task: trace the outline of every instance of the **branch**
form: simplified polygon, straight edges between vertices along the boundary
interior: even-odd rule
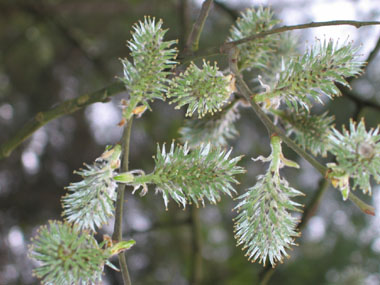
[[[211,4],[213,3],[213,0],[207,0],[203,2],[201,10],[199,15],[196,21],[193,26],[192,30],[187,40],[184,52],[185,55],[194,52],[198,50],[199,45],[199,41],[201,33],[202,33],[205,22],[211,8]]]
[[[191,225],[191,217],[185,217],[187,218],[175,220],[171,222],[165,223],[161,223],[157,222],[152,224],[152,226],[146,229],[142,230],[135,230],[131,229],[128,231],[129,235],[143,234],[147,234],[154,231],[165,230],[165,229],[176,228],[178,227]]]
[[[366,66],[368,66],[371,62],[376,56],[380,49],[380,37],[379,37],[377,42],[373,50],[371,51],[366,60],[367,64]]]
[[[190,21],[189,5],[189,1],[187,0],[178,0],[179,2],[178,6],[179,20],[180,33],[179,38],[179,42],[181,49],[184,48],[186,39],[189,33]]]
[[[78,50],[87,60],[95,65],[102,76],[109,77],[107,71],[107,67],[105,63],[98,57],[94,56],[85,46],[82,39],[78,36],[68,23],[61,18],[47,5],[43,5],[42,1],[16,1],[15,4],[25,11],[29,13],[38,20],[46,21],[53,26],[71,46]]]
[[[298,25],[284,26],[276,28],[246,37],[239,40],[227,42],[222,45],[220,49],[223,53],[241,44],[261,38],[265,37],[269,35],[281,33],[292,30],[306,29],[319,27],[326,26],[350,25],[359,28],[363,26],[374,25],[380,25],[380,21],[359,21],[342,20],[338,21],[314,22]]]
[[[89,94],[85,94],[74,99],[67,100],[47,111],[38,113],[26,124],[20,129],[6,142],[0,146],[0,159],[7,157],[11,154],[13,150],[40,128],[49,122],[64,115],[70,114],[96,102],[106,102],[110,97],[122,92],[125,90],[124,84],[120,82],[116,82],[108,86]]]
[[[238,18],[240,13],[237,11],[229,7],[225,4],[221,2],[217,1],[214,1],[216,7],[220,8],[222,10],[228,14],[234,22]]]
[[[342,85],[343,84],[336,83],[336,85],[339,89],[343,96],[347,97],[353,101],[357,106],[360,109],[364,107],[369,107],[378,110],[380,110],[380,105],[375,102],[370,101],[368,100],[364,100],[362,99],[351,90],[347,87]]]
[[[203,276],[202,267],[202,240],[201,225],[199,215],[199,210],[196,206],[191,206],[190,209],[191,214],[191,218],[192,242],[193,259],[192,262],[191,275],[190,284],[198,285],[202,284],[202,274]]]
[[[347,97],[355,103],[356,107],[355,113],[353,117],[357,120],[359,116],[362,109],[362,108],[367,107],[374,108],[372,109],[380,110],[380,105],[373,101],[365,100],[361,99],[359,95],[355,94],[350,88],[339,83],[334,84],[339,88],[340,91],[343,96]],[[368,64],[366,64],[362,67],[363,71],[363,75],[365,73],[367,68],[376,56],[378,52],[380,49],[380,36],[374,48],[370,53],[365,61]],[[351,83],[357,77],[350,77],[346,78],[347,83]]]
[[[301,219],[297,227],[299,231],[301,231],[315,214],[317,209],[324,194],[327,190],[329,185],[329,180],[327,179],[322,178],[319,182],[318,188],[315,192],[308,205],[306,206]]]
[[[250,96],[254,96],[245,82],[241,74],[238,69],[237,60],[238,50],[235,48],[229,51],[229,64],[231,71],[235,75],[237,82],[237,86],[239,91],[246,99],[250,104],[252,108],[260,119],[267,129],[269,135],[276,134],[292,149],[300,156],[309,162],[313,167],[319,171],[321,175],[327,179],[327,167],[321,164],[313,157],[309,154],[286,135],[284,131],[273,124],[273,123],[260,107],[254,102]],[[361,200],[357,197],[351,192],[349,198],[360,210],[367,214],[374,215],[375,212],[373,207],[367,204]]]
[[[112,237],[114,241],[118,242],[122,241],[122,228],[123,210],[124,202],[125,184],[121,183],[118,185],[115,215],[114,231]],[[129,152],[130,138],[133,118],[130,118],[127,123],[124,129],[122,137],[122,156],[120,172],[127,172],[129,167]],[[125,252],[123,251],[118,254],[120,267],[121,269],[124,282],[125,285],[130,285],[131,282],[126,261]]]
[[[366,214],[370,215],[375,216],[375,211],[374,207],[371,206],[367,204],[351,192],[350,191],[348,198],[349,199],[362,211]]]
[[[267,285],[275,270],[276,269],[270,266],[267,266],[260,272],[259,277],[259,284],[262,285]]]

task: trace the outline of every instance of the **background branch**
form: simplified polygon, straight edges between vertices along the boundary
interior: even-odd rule
[[[215,6],[229,15],[233,21],[236,21],[240,14],[239,12],[229,7],[226,4],[219,1],[214,1]]]
[[[338,21],[314,22],[297,25],[283,26],[266,31],[243,38],[239,40],[227,42],[221,46],[221,51],[227,51],[241,44],[261,38],[265,37],[269,35],[281,33],[292,30],[296,30],[303,29],[313,28],[325,26],[330,26],[349,25],[354,26],[358,28],[365,26],[374,25],[380,25],[380,21],[357,21],[342,20]]]
[[[362,109],[366,107],[373,108],[377,110],[380,110],[380,105],[374,101],[364,100],[357,94],[349,88],[348,87],[338,83],[336,83],[336,85],[339,89],[341,93],[343,96],[348,98],[354,102],[356,106],[355,114],[353,116],[357,122],[359,115]],[[363,73],[365,73],[369,64],[373,61],[380,49],[380,37],[379,37],[375,46],[371,52],[369,54],[366,60],[365,61],[367,64],[363,66]],[[355,77],[350,77],[345,79],[349,83],[350,83],[357,78]]]
[[[179,18],[179,22],[180,30],[181,32],[179,36],[179,40],[180,48],[183,49],[185,48],[186,40],[189,34],[190,26],[190,20],[189,5],[189,1],[187,0],[178,0],[178,11],[180,16]]]
[[[297,227],[299,231],[303,230],[309,221],[315,214],[323,196],[326,192],[328,188],[329,184],[329,180],[327,179],[321,178],[318,184],[318,188],[315,192],[307,206],[305,208],[302,215],[301,220],[298,225],[298,227]]]
[[[191,218],[192,244],[192,264],[191,273],[190,284],[197,285],[202,284],[202,279],[203,275],[202,266],[203,261],[202,258],[202,233],[201,224],[199,216],[199,210],[195,205],[190,206]]]
[[[99,102],[107,102],[110,97],[125,91],[124,83],[116,82],[106,87],[92,93],[82,95],[74,99],[67,100],[47,111],[38,113],[26,124],[21,128],[5,143],[0,146],[0,159],[7,157],[11,154],[14,149],[18,147],[21,143],[31,136],[37,130],[51,121],[64,115],[70,114],[94,103]]]
[[[69,24],[60,17],[47,5],[42,1],[13,1],[12,5],[15,5],[30,14],[38,20],[47,22],[60,33],[63,38],[74,48],[80,52],[88,61],[95,65],[96,69],[100,74],[106,78],[110,77],[109,76],[106,65],[100,58],[95,56],[88,50],[80,37],[78,37],[73,28],[71,28]]]
[[[336,83],[336,85],[339,89],[343,96],[348,98],[354,102],[357,106],[356,106],[359,110],[365,107],[367,107],[375,109],[380,111],[380,106],[378,103],[360,98],[360,96],[353,91],[351,90],[347,87],[342,85],[343,84]]]
[[[149,233],[155,231],[170,229],[183,226],[190,226],[191,228],[191,216],[190,216],[183,219],[173,220],[175,221],[164,223],[159,223],[157,222],[152,224],[152,226],[146,229],[142,230],[136,230],[130,229],[128,232],[130,235],[143,234]]]
[[[376,56],[380,49],[380,37],[379,37],[376,44],[374,48],[369,54],[366,60],[367,64],[366,66],[368,66],[373,60]]]

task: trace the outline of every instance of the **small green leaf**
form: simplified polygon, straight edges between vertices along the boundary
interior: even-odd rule
[[[342,196],[344,201],[348,199],[349,194],[350,190],[349,192],[349,187],[345,187],[345,188],[341,190]]]
[[[123,172],[125,173],[121,173],[113,177],[113,179],[117,181],[117,182],[128,183],[133,182],[134,180],[134,175],[132,173],[128,172]]]
[[[134,245],[135,245],[136,241],[132,239],[127,241],[122,241],[117,243],[110,248],[111,253],[112,255],[116,255],[120,253],[121,252],[128,250]]]

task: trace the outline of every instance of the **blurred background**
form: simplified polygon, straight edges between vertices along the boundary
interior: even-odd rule
[[[34,115],[64,101],[101,88],[113,82],[123,72],[119,58],[129,57],[126,42],[130,37],[131,26],[146,14],[163,19],[165,28],[169,28],[166,39],[179,39],[179,48],[183,47],[184,40],[199,12],[202,0],[112,0],[108,1],[88,0],[36,0],[32,1],[0,0],[0,144],[5,142]],[[0,160],[0,284],[39,284],[31,273],[35,264],[26,257],[28,244],[39,225],[46,224],[49,219],[61,219],[60,197],[65,194],[64,187],[80,178],[71,173],[85,162],[90,163],[101,154],[106,144],[114,144],[120,139],[122,130],[117,125],[121,118],[119,103],[127,94],[120,94],[107,103],[97,103],[73,114],[54,120],[36,132],[7,158]],[[324,196],[315,216],[310,220],[289,259],[277,268],[268,284],[380,284],[380,214],[375,217],[363,215],[351,202],[343,202],[339,192],[330,188]],[[127,191],[125,211],[124,237],[136,239],[137,244],[126,255],[133,284],[190,284],[193,258],[192,229],[189,210],[182,210],[172,200],[166,212],[161,196],[152,189],[145,197],[133,196]],[[380,20],[380,6],[378,0],[325,0],[305,1],[301,0],[255,1],[216,1],[207,20],[200,44],[200,50],[220,45],[228,38],[230,28],[241,10],[247,7],[270,6],[285,25],[331,20]],[[256,284],[263,267],[247,261],[241,249],[237,248],[233,235],[234,201],[226,197],[217,206],[209,205],[200,210],[202,229],[203,284]],[[131,168],[151,172],[157,143],[169,142],[179,137],[178,130],[184,121],[184,113],[163,102],[155,102],[152,106],[153,111],[134,121],[131,143]],[[353,90],[319,108],[328,110],[335,115],[337,128],[348,123],[349,118],[365,117],[367,127],[373,127],[380,123],[380,79],[379,58],[374,55],[364,75],[352,82]],[[266,155],[270,152],[266,131],[250,110],[241,110],[241,118],[237,124],[240,136],[230,144],[234,147],[234,155],[246,154],[242,164],[248,170],[247,175],[240,177],[239,193],[254,185],[256,176],[264,172],[267,166],[249,159],[260,154]],[[292,33],[299,38],[300,53],[317,38],[350,39],[360,46],[360,58],[364,61],[374,49],[380,36],[380,27],[366,27],[359,29],[347,26],[299,30]],[[288,170],[283,173],[293,186],[306,194],[299,202],[307,204],[321,177],[310,165],[285,147],[286,156],[298,161],[303,170]],[[104,284],[122,284],[120,273],[105,269]],[[372,197],[361,197],[380,210],[380,187],[375,186]],[[113,220],[98,233],[112,234]],[[221,67],[226,67],[225,59],[214,57],[207,60],[218,60]]]

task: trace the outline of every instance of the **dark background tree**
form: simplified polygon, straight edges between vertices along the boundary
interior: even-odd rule
[[[47,110],[58,103],[109,85],[122,70],[119,58],[128,57],[129,52],[125,45],[133,24],[147,15],[163,19],[168,39],[179,39],[179,49],[183,48],[192,25],[198,15],[201,1],[179,0],[141,1],[79,1],[41,0],[35,1],[1,0],[0,8],[0,144],[4,143],[38,112]],[[102,152],[106,144],[116,143],[121,137],[119,102],[124,94],[120,94],[107,103],[97,103],[72,114],[52,121],[40,129],[9,156],[0,160],[0,284],[37,284],[31,273],[34,264],[26,256],[27,244],[39,225],[45,224],[48,219],[60,219],[61,208],[60,199],[69,183],[79,179],[71,172],[81,167],[83,162],[90,162]],[[303,236],[296,241],[301,245],[291,252],[291,258],[277,268],[269,284],[364,284],[380,284],[380,234],[378,217],[367,217],[350,202],[343,202],[338,191],[331,189],[327,191],[315,213],[306,226]],[[165,211],[161,197],[150,195],[140,198],[127,192],[125,208],[124,238],[133,237],[138,244],[126,254],[133,284],[189,284],[194,278],[195,252],[200,243],[193,228],[197,218],[182,210],[173,202],[169,204],[169,211]],[[240,249],[234,245],[232,218],[237,214],[231,211],[236,202],[224,198],[218,206],[208,206],[198,212],[201,223],[202,284],[255,284],[261,277],[262,265],[249,263]],[[322,38],[324,30],[330,36],[345,38],[349,35],[358,45],[362,43],[363,59],[369,58],[370,62],[363,77],[351,81],[354,90],[342,89],[343,96],[323,106],[335,115],[337,126],[348,123],[348,117],[365,117],[368,128],[380,122],[380,103],[377,56],[379,29],[375,27],[360,29],[338,27],[318,30]],[[152,106],[153,111],[136,120],[132,130],[130,163],[134,168],[151,170],[157,142],[163,143],[179,137],[178,131],[185,114],[162,102],[155,102]],[[380,8],[365,1],[328,1],[330,9],[337,14],[321,19],[324,1],[266,1],[286,24],[296,24],[319,20],[336,20],[338,16],[345,19],[374,20],[379,18]],[[253,184],[253,178],[265,168],[250,161],[249,157],[270,152],[264,128],[253,113],[243,111],[238,126],[240,136],[232,143],[235,154],[246,153],[244,162],[249,174],[241,178],[241,191]],[[229,29],[241,9],[259,5],[263,1],[215,1],[201,37],[200,51],[223,44],[229,33]],[[308,195],[300,202],[307,205],[318,186],[320,175],[303,160],[297,159],[305,171],[289,170],[285,173],[297,187]],[[121,274],[106,269],[105,284],[121,284]],[[305,40],[312,41],[315,34],[309,30],[294,32],[299,35],[302,51]],[[375,189],[372,199],[362,198],[380,208],[379,189]],[[221,67],[227,67],[226,59],[215,56],[207,59],[220,60]],[[112,222],[98,234],[112,233]],[[289,157],[298,158],[293,152],[285,148]]]

